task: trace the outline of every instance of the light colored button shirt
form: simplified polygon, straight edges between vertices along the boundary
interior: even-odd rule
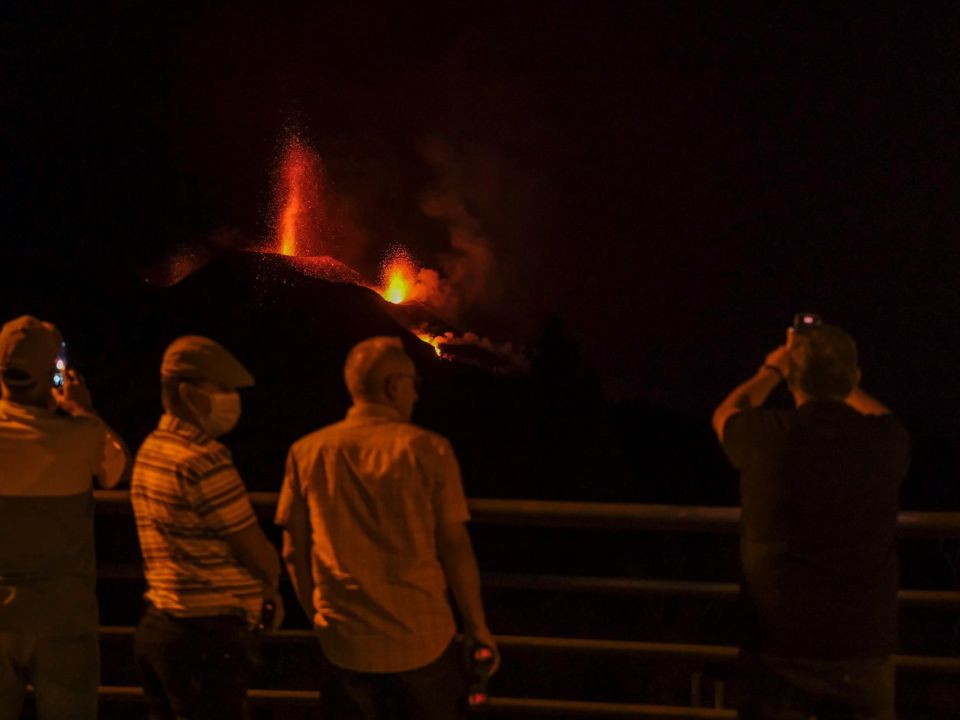
[[[325,655],[340,667],[367,672],[400,672],[433,662],[451,642],[455,629],[444,573],[438,558],[435,530],[440,523],[466,522],[469,518],[459,467],[450,443],[443,437],[402,420],[398,412],[384,405],[360,404],[351,408],[345,420],[303,437],[290,448],[276,519],[278,525],[287,526],[296,516],[309,522],[312,544],[312,572],[314,580],[314,623]]]
[[[69,634],[95,631],[98,623],[95,584],[96,577],[93,526],[94,503],[92,493],[94,476],[109,486],[117,481],[123,465],[121,458],[119,471],[104,471],[106,465],[116,468],[116,461],[106,457],[119,451],[108,438],[106,426],[96,417],[76,417],[45,409],[0,400],[0,631],[27,631],[45,635]]]

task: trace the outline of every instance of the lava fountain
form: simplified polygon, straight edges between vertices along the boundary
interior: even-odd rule
[[[393,304],[401,304],[413,299],[413,292],[416,285],[419,269],[408,252],[401,246],[397,245],[392,248],[381,265],[380,277],[382,297]]]
[[[292,136],[285,144],[278,176],[275,197],[278,212],[277,223],[277,246],[280,253],[287,256],[304,255],[325,255],[322,235],[326,217],[326,209],[324,205],[324,171],[318,155],[309,148],[297,136]]]

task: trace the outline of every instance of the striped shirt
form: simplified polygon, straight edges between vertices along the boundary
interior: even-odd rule
[[[163,415],[155,431],[148,436],[136,456],[131,487],[131,494],[148,587],[144,598],[157,609],[178,617],[243,615],[252,626],[259,619],[262,597],[262,583],[245,568],[224,538],[257,522],[244,485],[233,463],[229,450],[193,425],[171,415]]]
[[[399,672],[423,666],[438,658],[453,639],[455,624],[447,594],[446,579],[437,553],[436,530],[439,524],[462,523],[469,519],[458,463],[448,440],[403,420],[395,410],[384,405],[360,404],[351,408],[346,419],[296,441],[289,453],[276,519],[279,526],[310,528],[312,573],[314,580],[314,623],[325,655],[338,666],[366,672]]]

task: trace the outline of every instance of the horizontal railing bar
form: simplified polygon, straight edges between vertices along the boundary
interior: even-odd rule
[[[648,595],[652,594],[727,600],[734,600],[739,596],[740,584],[728,582],[596,577],[482,573],[484,588],[570,592],[590,592],[611,595]],[[960,607],[960,591],[943,590],[900,589],[898,599],[901,605],[915,607]]]
[[[683,533],[688,532],[731,534],[737,532],[740,516],[739,507],[723,507],[668,505],[473,498],[468,501],[474,523],[566,527],[596,527]],[[898,515],[899,534],[909,536],[960,536],[960,513],[904,511]],[[102,506],[124,512],[129,500],[129,492],[122,490],[95,491],[96,498]],[[275,508],[278,494],[270,492],[250,492],[251,501],[256,508],[263,510]]]
[[[491,697],[486,711],[498,714],[503,711],[571,716],[659,718],[676,718],[680,720],[725,720],[736,718],[736,710],[656,705],[634,704],[528,698]],[[247,691],[247,698],[255,704],[276,703],[280,702],[313,704],[319,702],[320,691],[277,690],[271,689],[251,689]],[[142,700],[144,690],[136,686],[99,686],[99,697],[113,699]]]
[[[298,702],[315,703],[319,701],[320,691],[276,689],[248,689],[247,698],[254,702]],[[143,688],[139,686],[107,686],[100,686],[98,692],[101,697],[113,698],[142,699],[143,695]],[[28,686],[28,691],[33,692],[33,688]]]
[[[586,638],[570,638],[531,636],[516,636],[507,635],[495,637],[500,648],[514,648],[528,650],[548,650],[564,652],[599,654],[616,654],[649,657],[661,657],[666,656],[679,659],[692,659],[714,661],[726,661],[735,659],[739,651],[733,646],[613,640]]]
[[[738,583],[706,581],[679,581],[675,580],[543,575],[482,573],[483,586],[488,589],[599,593],[606,595],[624,595],[628,596],[661,595],[734,601],[739,595]],[[901,605],[907,607],[923,607],[960,608],[960,591],[903,589],[898,592],[898,598]],[[142,564],[137,563],[101,564],[98,570],[98,577],[109,580],[141,580],[143,576]]]
[[[733,661],[738,655],[740,650],[736,646],[594,639],[590,638],[568,638],[537,636],[500,635],[495,637],[499,647],[527,650],[551,650],[561,652],[631,655],[641,657],[665,657],[720,662]],[[894,660],[898,669],[919,672],[940,672],[960,675],[960,658],[944,656],[894,655]],[[279,630],[269,635],[287,641],[315,640],[315,634],[309,630]],[[130,626],[101,626],[99,631],[102,636],[133,636],[134,628]]]
[[[683,581],[664,579],[645,579],[612,577],[568,576],[495,573],[482,573],[483,588],[500,589],[598,593],[614,595],[646,595],[653,594],[674,595],[720,599],[736,598],[739,593],[738,583],[705,581]]]
[[[514,714],[526,714],[566,716],[640,718],[675,718],[679,720],[733,720],[738,716],[734,709],[699,708],[693,707],[632,704],[526,698],[509,698],[491,697],[488,706],[488,712],[508,711]]]

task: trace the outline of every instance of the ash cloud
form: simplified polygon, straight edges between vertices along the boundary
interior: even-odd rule
[[[433,138],[421,144],[422,156],[436,174],[436,183],[422,195],[420,206],[426,216],[442,221],[448,226],[450,249],[440,254],[438,260],[444,276],[430,269],[421,269],[417,282],[430,291],[427,295],[426,302],[448,317],[458,319],[467,308],[491,303],[496,293],[494,278],[495,259],[489,238],[481,222],[468,207],[468,198],[473,189],[469,184],[476,174],[468,159],[459,156],[447,142]]]

